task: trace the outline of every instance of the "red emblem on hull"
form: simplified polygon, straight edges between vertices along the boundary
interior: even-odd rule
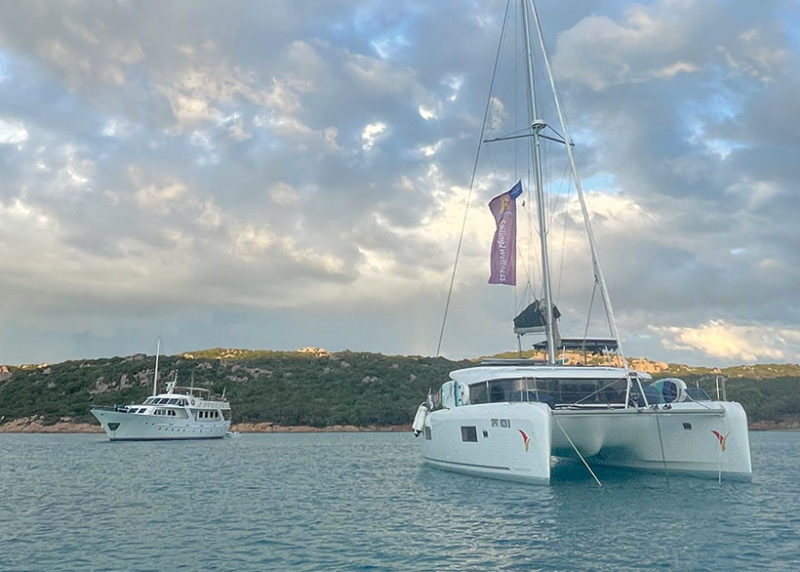
[[[523,431],[522,430],[518,430],[521,435],[522,436],[526,453],[529,449],[530,439],[528,435]]]
[[[720,444],[721,450],[724,452],[726,449],[726,441],[727,435],[724,436],[720,433],[714,430],[712,430],[712,432],[717,438]]]

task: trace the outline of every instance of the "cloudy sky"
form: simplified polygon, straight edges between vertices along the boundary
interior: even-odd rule
[[[469,190],[506,0],[110,1],[5,0],[0,30],[0,363],[22,364],[153,352],[158,335],[167,354],[212,347],[291,350],[307,346],[398,354],[435,355],[466,202],[471,204],[440,353],[450,358],[473,357],[517,347],[510,323],[525,289],[487,285],[492,220],[485,203],[515,181],[498,175]],[[795,0],[540,0],[539,10],[569,125],[626,354],[697,365],[800,361],[800,7]],[[566,316],[589,302],[566,285],[582,255],[563,255],[573,240],[554,236],[562,336],[582,334],[584,316]],[[561,214],[575,212],[566,192]]]

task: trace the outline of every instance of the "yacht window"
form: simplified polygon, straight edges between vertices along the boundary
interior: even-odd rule
[[[489,388],[490,402],[503,402],[509,400],[511,381],[509,380],[495,380],[489,383]]]
[[[175,405],[178,403],[178,399],[176,398],[172,398],[168,400],[168,404]]]
[[[482,382],[477,384],[470,386],[469,391],[469,398],[471,404],[489,403],[488,386],[488,382]]]
[[[467,442],[477,442],[477,431],[475,426],[461,426],[462,441]]]
[[[695,388],[687,387],[686,392],[687,396],[694,400],[708,400],[710,399],[707,393],[701,388]]]
[[[424,429],[424,438],[427,440],[431,440],[431,430],[429,426],[425,426]]]

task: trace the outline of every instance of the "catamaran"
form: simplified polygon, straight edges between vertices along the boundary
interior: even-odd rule
[[[741,405],[718,394],[712,400],[705,391],[676,378],[653,380],[650,375],[630,368],[623,353],[607,287],[600,265],[589,215],[573,155],[573,145],[559,100],[536,6],[532,0],[509,0],[500,43],[515,13],[521,25],[527,114],[524,131],[510,131],[508,136],[484,140],[486,119],[480,143],[525,142],[532,166],[531,175],[537,214],[539,251],[541,266],[541,293],[514,318],[514,331],[522,355],[522,336],[532,334],[545,337],[533,347],[545,356],[541,359],[486,360],[476,366],[457,370],[419,406],[412,427],[419,440],[423,461],[433,467],[480,476],[532,483],[550,483],[553,465],[561,460],[582,463],[599,484],[594,467],[604,466],[721,478],[748,479],[752,473],[747,417]],[[561,338],[558,329],[559,310],[554,303],[549,256],[548,221],[543,183],[542,144],[558,145],[565,151],[570,181],[574,184],[588,241],[593,281],[602,299],[610,335],[603,337]],[[491,283],[516,285],[516,200],[524,193],[520,181],[489,203],[497,227],[491,252]],[[534,60],[543,67],[552,97],[549,107],[555,118],[555,127],[540,118],[541,108],[536,92]],[[608,365],[573,365],[559,355],[567,351],[600,354],[613,358]],[[490,93],[490,102],[498,102],[498,96]]]
[[[91,414],[98,420],[110,441],[197,439],[211,439],[222,438],[229,434],[231,419],[231,404],[223,397],[213,399],[209,389],[194,387],[193,383],[188,387],[177,386],[177,376],[166,384],[166,390],[162,393],[157,393],[160,340],[156,352],[155,371],[153,381],[153,394],[140,403],[112,407],[92,406]]]

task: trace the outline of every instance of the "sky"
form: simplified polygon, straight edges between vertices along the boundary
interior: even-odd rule
[[[470,188],[506,0],[320,0],[208,1],[4,0],[0,33],[0,362],[8,365],[154,353],[157,337],[167,355],[213,347],[290,350],[308,346],[399,355],[478,357],[518,347],[510,324],[526,289],[487,284],[493,223],[486,202],[516,182],[506,172],[483,176]],[[795,0],[539,0],[538,10],[571,136],[625,355],[693,365],[800,362],[800,9]],[[571,254],[573,238],[554,238],[562,336],[581,336],[588,297],[566,286],[584,256]],[[466,224],[446,323],[441,328],[463,220]],[[565,191],[560,214],[552,228],[571,226],[574,204]]]

